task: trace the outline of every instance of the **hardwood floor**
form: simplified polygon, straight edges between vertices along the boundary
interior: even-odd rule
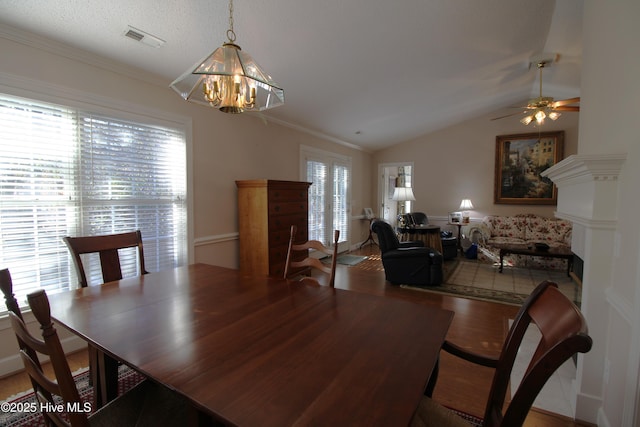
[[[509,319],[514,319],[519,307],[502,304],[452,297],[433,293],[417,292],[389,285],[384,279],[384,272],[379,270],[368,270],[339,266],[336,276],[336,287],[409,300],[419,303],[437,306],[454,311],[455,315],[448,334],[447,339],[474,351],[496,356],[498,355],[507,332]],[[442,404],[481,417],[491,384],[492,370],[467,363],[442,352],[440,371],[433,398]],[[593,427],[592,424],[575,421],[563,416],[532,409],[524,425],[526,427]],[[350,253],[354,255],[379,255],[379,248],[373,244]]]
[[[384,273],[381,267],[368,270],[339,265],[336,274],[336,287],[359,292],[363,292],[408,300],[418,303],[436,306],[455,311],[455,316],[448,334],[448,339],[475,351],[493,355],[498,355],[507,330],[509,319],[513,319],[517,311],[517,307],[501,304],[466,299],[422,292],[417,292],[389,285],[384,278]],[[468,364],[442,352],[439,380],[434,393],[434,399],[443,404],[477,416],[482,416],[491,380],[492,370]],[[592,424],[577,422],[565,417],[533,409],[523,426],[528,427],[592,427]],[[0,401],[8,396],[31,387],[25,374],[18,374],[0,380]],[[88,365],[85,352],[80,352],[70,356],[73,365],[72,370]],[[373,244],[351,253],[355,255],[379,255],[379,249]]]
[[[9,397],[27,390],[31,390],[31,384],[25,371],[0,379],[0,401],[7,399]],[[72,373],[82,368],[88,367],[88,354],[87,350],[83,350],[67,355],[67,359]],[[53,376],[50,364],[43,364],[43,368],[48,375]]]

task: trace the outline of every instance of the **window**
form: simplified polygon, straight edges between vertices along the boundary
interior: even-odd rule
[[[143,237],[146,267],[151,272],[182,265],[187,259],[186,191],[186,150],[184,130],[129,121],[90,112],[18,98],[0,95],[0,234],[2,241],[0,252],[0,268],[10,268],[17,300],[24,305],[26,293],[41,288],[52,293],[76,287],[78,283],[69,253],[62,240],[63,236],[110,234],[140,229]],[[97,262],[89,258],[88,279],[91,283],[102,282]],[[124,270],[125,276],[139,273]]]
[[[304,174],[302,179],[312,183],[309,189],[309,239],[318,240],[328,245],[332,243],[333,235],[333,230],[340,230],[340,251],[348,250],[349,220],[350,205],[349,200],[351,163],[349,158],[337,155],[308,147],[303,147],[301,154],[301,168]]]

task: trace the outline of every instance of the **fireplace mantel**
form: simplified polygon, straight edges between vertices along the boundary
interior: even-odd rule
[[[626,154],[604,154],[602,155],[572,155],[546,170],[541,175],[552,180],[558,188],[558,202],[556,216],[586,225],[604,228],[614,227],[617,220],[617,210],[618,178],[623,164],[626,158]]]
[[[590,333],[594,340],[604,342],[609,332],[610,311],[607,307],[624,313],[625,307],[618,302],[623,300],[612,289],[612,278],[614,265],[613,256],[619,252],[620,239],[618,230],[619,200],[619,186],[624,176],[620,177],[627,154],[605,154],[603,155],[572,155],[546,170],[541,175],[553,180],[558,189],[558,200],[556,216],[573,222],[572,239],[572,251],[583,260],[582,301],[581,309],[588,321]],[[576,381],[575,407],[577,419],[598,419],[597,408],[601,408],[603,403],[600,391],[602,387],[602,367],[609,363],[605,353],[605,346],[601,345],[593,348],[588,357],[579,359]]]

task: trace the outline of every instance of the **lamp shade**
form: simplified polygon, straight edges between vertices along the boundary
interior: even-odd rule
[[[395,187],[393,197],[392,195],[392,200],[397,201],[414,201],[416,200],[411,187]]]
[[[470,199],[463,199],[461,202],[459,209],[462,210],[469,210],[474,208],[472,203]]]

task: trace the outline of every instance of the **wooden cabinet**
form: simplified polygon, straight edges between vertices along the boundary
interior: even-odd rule
[[[264,180],[235,181],[238,188],[239,231],[240,245],[240,270],[245,273],[274,276],[283,276],[291,225],[297,225],[296,241],[308,241],[308,189],[311,183],[307,182]]]

